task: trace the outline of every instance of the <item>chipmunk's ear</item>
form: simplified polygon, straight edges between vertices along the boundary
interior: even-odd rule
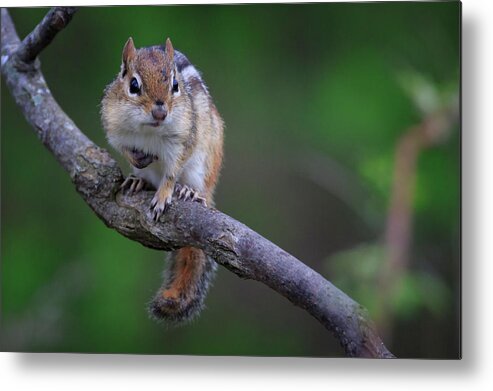
[[[135,58],[136,54],[136,50],[132,37],[130,37],[127,41],[123,49],[122,56],[122,76],[124,76],[128,69],[129,63]]]
[[[172,44],[170,38],[168,38],[166,39],[165,50],[165,56],[168,62],[172,63],[174,60],[174,49]]]

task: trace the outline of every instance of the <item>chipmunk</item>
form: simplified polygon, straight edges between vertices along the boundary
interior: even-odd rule
[[[133,167],[133,174],[126,178],[121,187],[132,195],[149,185],[157,189],[150,206],[150,212],[156,222],[165,211],[174,198],[199,202],[208,205],[213,205],[213,195],[222,163],[223,147],[223,122],[198,71],[181,52],[175,51],[169,37],[164,46],[153,46],[136,49],[130,37],[123,48],[121,69],[114,81],[105,88],[101,108],[101,115],[108,142],[126,158]],[[154,317],[173,323],[179,323],[192,319],[202,310],[208,288],[217,267],[216,262],[206,256],[202,250],[186,247],[172,252],[163,285],[150,305],[150,312]]]

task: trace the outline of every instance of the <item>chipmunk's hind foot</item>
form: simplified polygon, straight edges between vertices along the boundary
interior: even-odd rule
[[[177,199],[187,201],[189,200],[193,202],[198,202],[204,205],[204,206],[208,206],[205,198],[200,196],[198,191],[195,190],[186,185],[184,185],[177,183],[176,182],[174,190],[174,194]]]
[[[132,195],[135,193],[137,193],[143,189],[147,183],[146,182],[143,178],[138,177],[134,175],[129,175],[124,181],[120,187],[121,190],[127,192],[127,194]]]

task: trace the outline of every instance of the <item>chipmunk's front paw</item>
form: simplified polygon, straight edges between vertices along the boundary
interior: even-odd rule
[[[204,205],[205,206],[207,206],[206,199],[200,196],[198,192],[198,191],[195,190],[186,185],[181,185],[183,184],[175,183],[174,193],[177,199],[186,201],[189,200],[193,202],[198,202]]]
[[[130,161],[133,166],[139,169],[142,169],[148,166],[159,158],[156,156],[151,154],[147,154],[140,150],[134,149],[130,152],[131,157]]]
[[[143,179],[134,175],[129,175],[124,181],[120,187],[120,189],[124,191],[127,190],[127,193],[131,195],[138,192],[142,190],[146,184],[146,181]]]
[[[153,198],[151,202],[151,215],[154,221],[158,221],[162,214],[166,212],[169,207],[171,203],[172,198],[171,195],[166,197],[162,197],[162,200],[158,193],[153,197]]]

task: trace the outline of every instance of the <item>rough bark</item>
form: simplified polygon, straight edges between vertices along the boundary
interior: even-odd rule
[[[170,250],[185,246],[200,248],[222,265],[242,278],[252,279],[262,282],[308,312],[333,333],[340,342],[348,356],[388,358],[394,357],[387,349],[378,336],[364,308],[317,273],[292,256],[241,223],[215,209],[207,208],[198,203],[176,201],[158,223],[154,223],[149,213],[149,207],[152,193],[144,192],[130,197],[118,191],[123,177],[118,165],[105,150],[92,143],[63,111],[54,99],[39,68],[39,61],[35,60],[41,51],[69,21],[74,12],[73,8],[58,7],[52,10],[21,44],[7,10],[2,8],[2,62],[1,71],[13,97],[37,135],[71,177],[76,189],[93,211],[108,227],[116,230],[126,237],[153,249]]]

